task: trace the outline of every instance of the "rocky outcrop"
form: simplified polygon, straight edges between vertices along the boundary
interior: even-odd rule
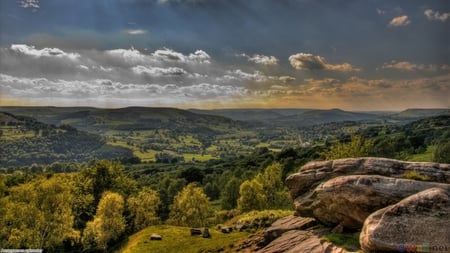
[[[300,252],[317,253],[321,253],[325,252],[330,253],[343,253],[347,251],[332,244],[320,238],[329,230],[319,230],[309,231],[297,230],[293,230],[284,233],[278,238],[271,242],[270,244],[256,252],[259,253],[296,253]]]
[[[430,248],[421,250],[435,250],[432,252],[450,252],[450,217],[450,164],[408,162],[391,159],[369,157],[310,162],[301,168],[298,173],[289,176],[285,181],[288,187],[296,209],[296,215],[314,218],[320,223],[328,227],[323,231],[334,232],[357,231],[362,228],[360,242],[365,252],[405,252],[415,246],[422,245]],[[276,236],[271,238],[272,242],[257,252],[263,253],[274,252],[345,252],[344,250],[323,240],[317,230],[278,229],[265,231],[270,235],[273,231]],[[282,224],[293,218],[287,218],[277,223]],[[427,181],[417,181],[412,179],[419,179]]]
[[[317,224],[316,220],[313,218],[308,218],[291,215],[280,219],[275,222],[268,228],[264,232],[264,236],[267,244],[268,243],[279,237],[286,232],[293,230],[297,230],[306,229],[311,227]]]
[[[378,175],[396,178],[403,178],[406,172],[410,171],[414,171],[424,176],[428,177],[430,181],[450,184],[450,164],[444,164],[424,162],[408,162],[384,158],[374,158],[368,157],[366,158],[353,158],[341,159],[330,161],[317,161],[311,162],[302,167],[299,172],[289,176],[285,181],[290,191],[291,197],[294,199],[314,188],[321,183],[335,177],[347,175]]]
[[[360,237],[360,242],[362,247],[365,252],[395,251],[405,252],[407,247],[422,247],[421,252],[450,252],[450,189],[432,188],[413,195],[395,204],[379,210],[370,215],[365,222]],[[414,252],[420,252],[415,250]]]
[[[342,176],[331,179],[319,185],[312,191],[297,197],[294,201],[295,206],[298,214],[305,217],[313,217],[325,224],[333,226],[340,224],[341,226],[354,229],[361,228],[366,218],[372,213],[389,205],[394,204],[409,196],[429,188],[438,187],[450,189],[450,185],[441,183],[427,182],[381,176],[361,175],[354,175],[350,176]]]

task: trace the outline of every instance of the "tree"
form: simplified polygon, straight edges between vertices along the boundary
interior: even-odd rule
[[[434,162],[443,163],[450,163],[450,142],[448,141],[442,141],[436,145],[433,152],[432,157],[433,155],[433,160]]]
[[[373,147],[373,141],[369,140],[365,140],[362,136],[355,136],[355,135],[351,137],[351,141],[346,143],[344,142],[339,142],[331,146],[329,150],[322,153],[326,160],[330,160],[343,158],[360,157],[369,156],[370,152]]]
[[[282,179],[283,169],[280,163],[274,163],[266,168],[263,174],[259,174],[256,178],[263,186],[263,191],[266,196],[267,202],[267,207],[273,209],[281,209],[289,207],[291,204],[290,198],[286,187]]]
[[[95,248],[102,250],[106,250],[109,243],[118,239],[125,230],[126,225],[125,220],[122,214],[124,210],[124,199],[120,194],[112,192],[105,192],[99,202],[96,214],[94,217],[93,221],[88,222],[84,231],[82,241],[83,245],[86,249]]]
[[[166,220],[170,211],[170,206],[173,202],[174,198],[187,184],[186,180],[177,178],[175,179],[167,176],[159,181],[157,189],[161,202],[160,209],[159,207],[158,215],[161,219]]]
[[[174,201],[170,208],[169,223],[176,225],[185,226],[191,226],[196,227],[205,226],[207,223],[207,218],[212,216],[212,211],[210,203],[208,198],[201,187],[198,187],[195,183],[191,183],[184,188],[180,193],[175,196]]]
[[[68,179],[62,175],[57,176],[53,176],[48,179],[44,178],[38,178],[30,182],[17,186],[11,188],[8,196],[2,199],[4,208],[0,221],[0,243],[3,247],[18,248],[41,248],[49,250],[61,247],[65,240],[76,240],[79,236],[77,232],[73,228],[74,218],[72,214],[71,205],[73,201],[71,190],[72,185]]]
[[[130,197],[127,201],[128,211],[129,209],[130,216],[129,216],[132,228],[132,231],[136,231],[151,225],[157,224],[159,222],[159,218],[157,215],[157,210],[161,202],[159,196],[157,192],[149,188],[145,187],[135,196]]]
[[[237,207],[237,201],[239,197],[239,193],[241,181],[234,177],[232,177],[226,184],[221,194],[221,203],[222,209],[229,210],[233,209]]]
[[[254,210],[262,210],[266,208],[267,197],[264,193],[263,187],[261,183],[256,179],[248,180],[243,182],[240,186],[239,192],[240,196],[238,200],[238,209],[242,212],[248,212]]]

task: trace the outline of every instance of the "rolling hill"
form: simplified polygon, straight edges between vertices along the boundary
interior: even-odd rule
[[[40,122],[30,117],[12,115],[14,114],[0,112],[0,167],[13,166],[21,166],[35,164],[48,164],[59,161],[68,162],[86,162],[95,159],[127,157],[131,157],[132,153],[130,149],[108,145],[104,139],[97,135],[84,132],[67,125],[63,125],[58,127]]]

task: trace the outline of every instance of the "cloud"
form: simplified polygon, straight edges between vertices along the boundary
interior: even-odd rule
[[[437,11],[433,11],[432,9],[428,9],[424,11],[424,14],[429,20],[445,22],[450,16],[450,13],[442,13],[442,14]]]
[[[128,29],[130,30],[125,30],[126,33],[130,35],[142,35],[147,33],[147,31],[142,29]]]
[[[67,53],[60,49],[56,48],[44,48],[39,50],[34,47],[35,46],[30,46],[23,44],[13,44],[10,48],[12,51],[37,58],[44,57],[69,58],[68,59],[72,60],[76,60],[81,56],[77,53]]]
[[[291,76],[280,76],[279,75],[278,80],[284,83],[288,83],[292,82],[296,80],[296,78]]]
[[[257,64],[268,66],[273,66],[278,65],[279,60],[274,56],[269,56],[257,54],[250,56],[244,53],[240,54],[235,56],[244,57],[248,59],[248,61],[253,62]]]
[[[105,51],[105,54],[117,58],[126,62],[127,63],[131,64],[135,64],[145,62],[145,59],[147,56],[143,54],[139,51],[133,48],[129,48],[131,49],[117,49],[109,50]]]
[[[391,27],[396,27],[409,25],[411,22],[408,17],[407,15],[402,15],[404,16],[399,16],[392,19],[389,24],[388,26]]]
[[[386,14],[386,11],[382,9],[378,8],[376,8],[376,11],[378,15],[382,15]]]
[[[324,57],[305,53],[298,53],[289,57],[289,61],[292,67],[299,70],[325,70],[342,71],[346,72],[347,71],[359,71],[360,69],[355,67],[348,63],[338,64],[330,64],[326,61]]]
[[[155,77],[168,76],[178,76],[183,75],[188,73],[183,69],[178,67],[161,68],[159,67],[147,67],[139,65],[132,68],[133,72],[140,75],[143,74]]]
[[[428,65],[428,66],[421,64],[417,64],[406,61],[402,61],[398,62],[394,61],[389,62],[391,63],[384,63],[382,67],[384,69],[395,69],[405,71],[434,71],[438,70],[438,67],[434,65]]]
[[[211,63],[210,61],[211,57],[204,51],[202,50],[198,50],[188,55],[183,55],[183,54],[170,49],[165,48],[163,49],[157,50],[151,55],[154,57],[161,60],[168,61],[172,61],[186,63],[192,63],[207,64]]]
[[[51,80],[44,78],[26,78],[0,74],[0,90],[2,93],[20,97],[25,97],[34,102],[45,102],[50,99],[56,103],[61,103],[71,105],[80,103],[98,106],[103,102],[123,106],[133,104],[141,105],[166,106],[181,106],[200,102],[216,102],[231,100],[248,96],[250,93],[246,88],[228,85],[224,85],[205,83],[201,83],[184,86],[173,84],[144,84],[124,83],[115,81],[108,79],[95,79],[82,81],[76,80]]]
[[[271,101],[280,106],[293,107],[336,108],[366,110],[384,110],[403,109],[413,107],[448,107],[448,95],[450,91],[450,74],[428,78],[408,79],[367,79],[356,77],[351,77],[345,80],[341,80],[333,78],[313,79],[308,79],[296,86],[272,86],[267,91],[262,92],[261,96],[264,101]]]
[[[240,69],[235,69],[237,70],[228,70],[224,76],[216,78],[216,80],[221,81],[247,81],[264,82],[268,80],[270,78],[260,71],[257,71],[257,70],[252,73],[245,72]]]
[[[20,7],[25,8],[30,8],[34,10],[32,11],[35,11],[40,8],[39,1],[40,0],[20,0],[19,3]]]

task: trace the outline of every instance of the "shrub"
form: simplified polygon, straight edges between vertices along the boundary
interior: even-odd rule
[[[421,174],[415,171],[408,171],[404,173],[404,178],[409,179],[421,181],[429,181],[430,179],[429,177],[425,175],[421,175]]]
[[[333,233],[324,236],[321,238],[328,242],[332,243],[343,248],[347,250],[354,250],[355,247],[360,247],[359,240],[359,236],[357,236],[346,234]]]

